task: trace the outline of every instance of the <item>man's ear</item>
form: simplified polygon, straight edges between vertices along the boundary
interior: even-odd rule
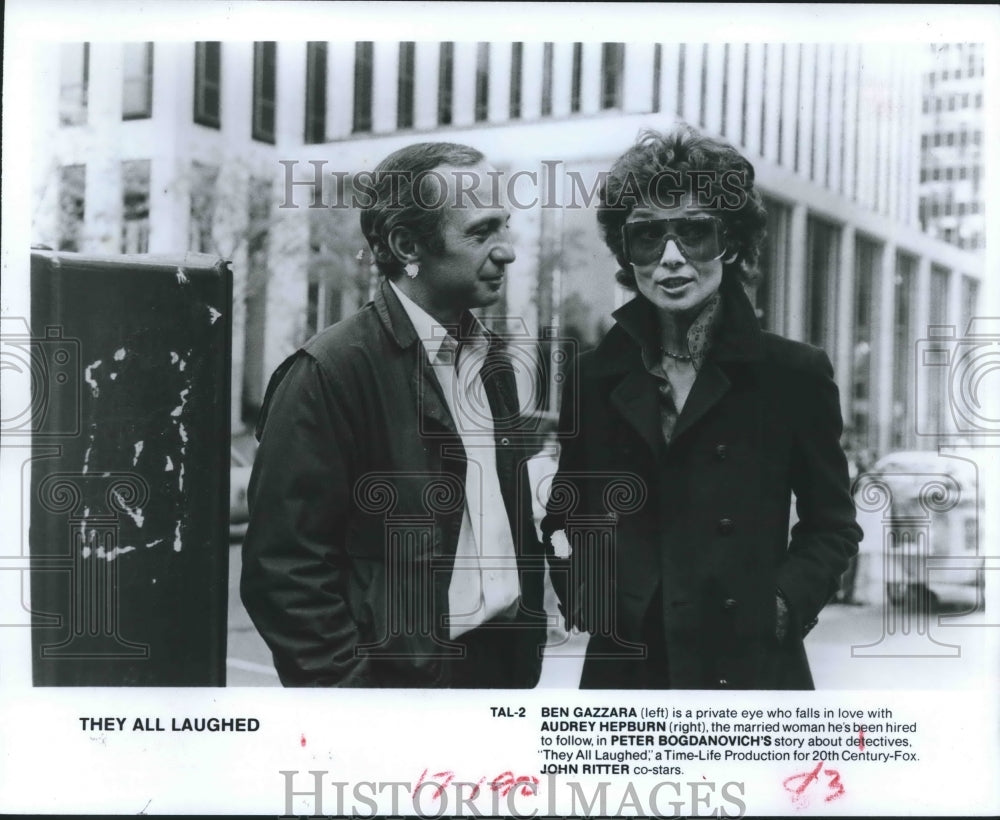
[[[389,233],[388,244],[392,253],[402,265],[413,262],[419,262],[419,249],[411,231],[405,227],[396,227]]]

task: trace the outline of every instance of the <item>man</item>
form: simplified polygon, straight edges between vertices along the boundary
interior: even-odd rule
[[[394,152],[374,170],[371,201],[362,210],[360,223],[382,277],[373,299],[355,315],[319,333],[277,369],[269,385],[258,428],[260,445],[249,487],[250,522],[243,550],[242,600],[269,647],[284,685],[391,686],[501,688],[531,687],[537,684],[545,635],[542,597],[544,565],[533,523],[525,453],[517,440],[519,410],[512,368],[499,339],[486,331],[469,311],[498,301],[507,265],[516,259],[507,228],[509,213],[493,192],[496,172],[474,148],[446,143],[421,143]]]

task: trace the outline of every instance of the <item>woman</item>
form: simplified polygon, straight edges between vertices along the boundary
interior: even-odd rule
[[[860,538],[850,493],[846,460],[839,443],[843,423],[831,363],[823,351],[762,331],[744,288],[756,263],[766,218],[751,164],[730,146],[685,126],[666,134],[647,132],[615,163],[601,189],[598,219],[605,241],[619,263],[618,281],[637,295],[614,314],[616,323],[595,350],[582,355],[563,395],[561,458],[543,529],[557,556],[572,551],[568,562],[555,561],[553,575],[569,624],[591,631],[581,688],[811,689],[813,685],[802,641],[822,607],[831,599]],[[790,499],[795,492],[798,520],[789,537]]]

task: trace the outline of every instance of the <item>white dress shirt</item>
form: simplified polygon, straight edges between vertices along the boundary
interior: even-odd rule
[[[455,337],[447,333],[440,323],[404,294],[394,283],[390,282],[420,340],[432,369],[439,381],[466,455],[466,500],[449,591],[449,637],[454,638],[499,615],[509,614],[516,606],[520,593],[515,547],[497,473],[493,418],[480,373],[489,346],[482,327],[459,348]]]

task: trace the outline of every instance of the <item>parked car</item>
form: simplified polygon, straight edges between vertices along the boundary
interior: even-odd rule
[[[239,540],[245,535],[249,518],[247,499],[247,490],[257,442],[250,436],[238,436],[233,438],[231,445],[230,508],[230,540]]]
[[[914,604],[933,611],[943,603],[962,603],[977,608],[983,605],[984,567],[981,546],[983,499],[978,486],[976,464],[960,457],[940,455],[932,451],[900,451],[881,457],[855,484],[855,498],[859,511],[859,520],[865,532],[861,553],[868,566],[871,587],[883,587],[887,598],[893,605]],[[881,487],[887,488],[890,498],[886,501]]]

